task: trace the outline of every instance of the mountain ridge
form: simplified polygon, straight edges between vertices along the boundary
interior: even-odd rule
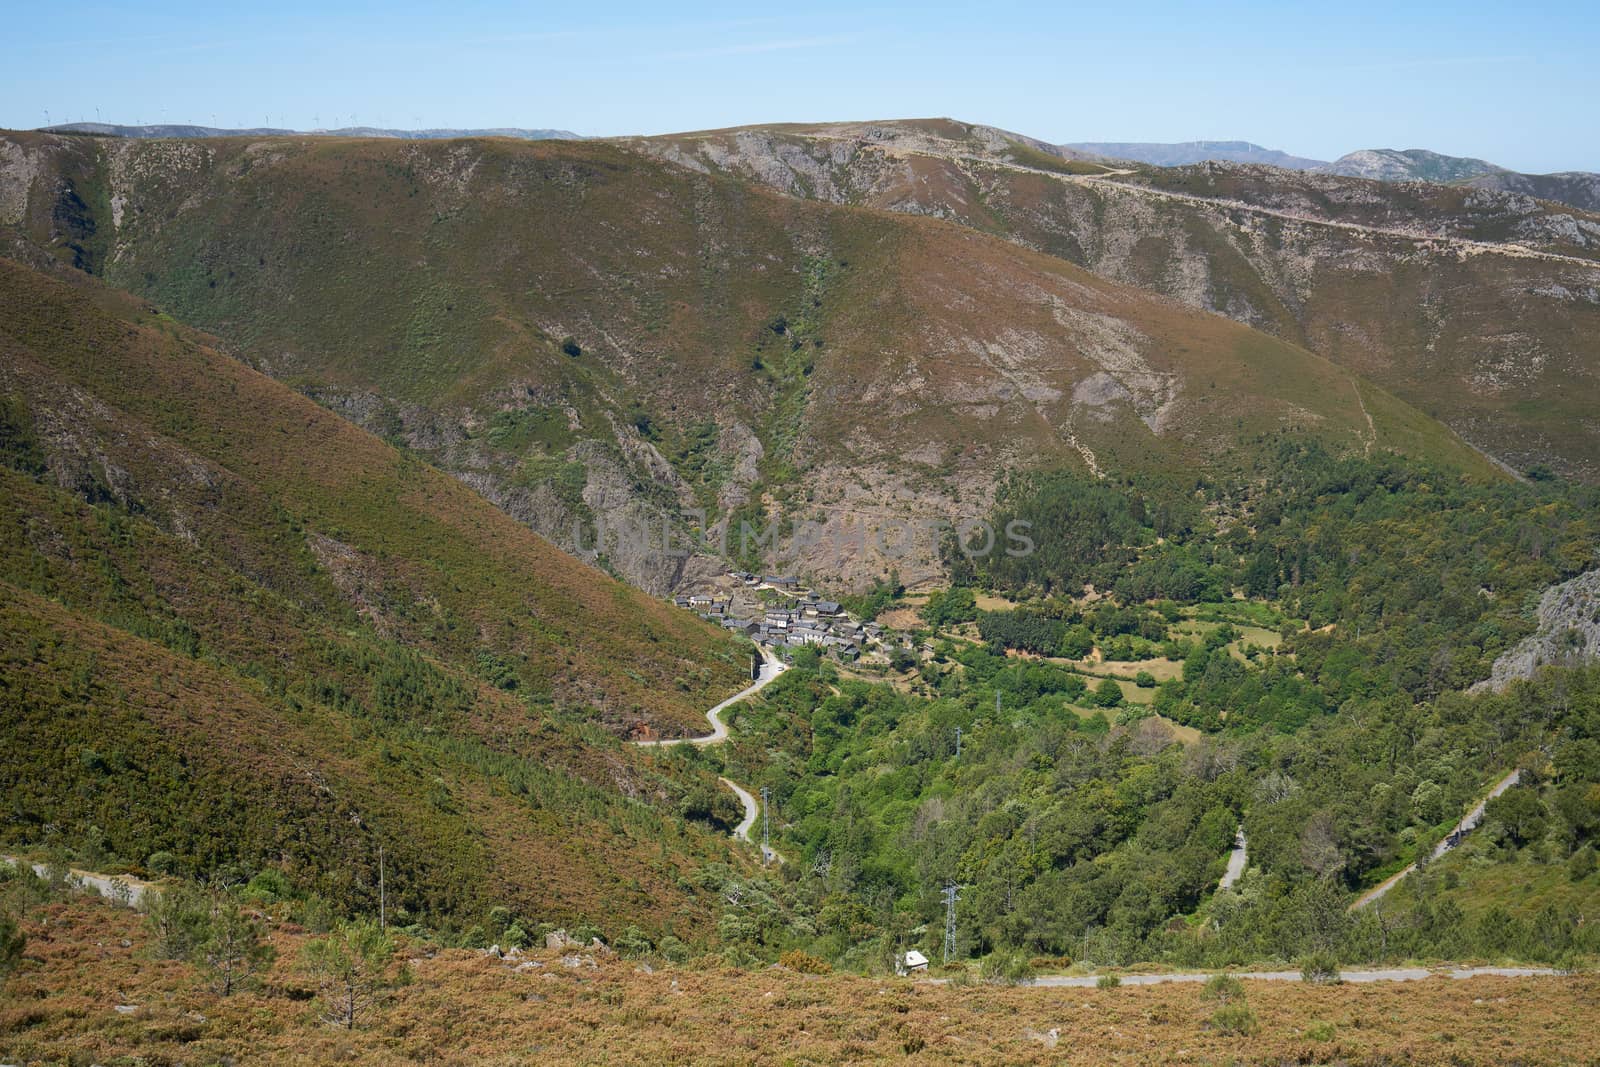
[[[1061,147],[1115,160],[1127,160],[1160,166],[1179,166],[1213,160],[1256,163],[1292,169],[1317,169],[1327,165],[1326,161],[1302,157],[1242,140],[1202,140],[1183,142],[1070,142]]]
[[[66,134],[81,134],[136,139],[294,136],[367,137],[430,140],[470,137],[506,137],[530,140],[556,139],[577,140],[582,136],[570,131],[557,129],[501,128],[440,128],[406,129],[364,126],[325,128],[304,131],[285,128],[260,127],[250,128],[225,128],[188,124],[162,124],[128,125],[93,122],[76,122],[42,127],[36,132]]]
[[[1588,346],[1600,299],[1592,262],[1600,260],[1600,217],[1515,194],[1428,183],[1385,183],[1247,164],[1207,163],[1175,168],[1070,161],[993,144],[956,123],[942,136],[880,123],[873,139],[818,138],[797,127],[627,141],[680,165],[752,179],[790,195],[947,218],[1292,340],[1374,379],[1435,416],[1483,450],[1520,469],[1547,462],[1576,477],[1600,478],[1600,450],[1573,402],[1579,393],[1600,392]]]

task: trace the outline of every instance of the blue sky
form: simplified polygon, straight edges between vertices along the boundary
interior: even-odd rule
[[[1532,171],[1599,168],[1600,6],[1592,2],[1458,3],[1104,3],[870,4],[815,0],[768,14],[749,4],[579,3],[548,5],[465,0],[448,4],[213,3],[137,3],[60,6],[13,3],[0,44],[0,126],[23,127],[100,117],[106,121],[329,127],[337,125],[559,127],[590,135],[663,132],[751,123],[946,115],[1000,126],[1052,141],[1242,139],[1321,159],[1364,147],[1426,147]]]

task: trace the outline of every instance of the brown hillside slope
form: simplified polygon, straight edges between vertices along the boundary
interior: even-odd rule
[[[132,913],[100,903],[69,901],[39,906],[26,924],[27,958],[0,1002],[0,1054],[21,1062],[57,1058],[110,1063],[134,1056],[156,1061],[390,1064],[412,1061],[453,1065],[519,1063],[541,1058],[574,1064],[957,1063],[970,1065],[1237,1064],[1566,1064],[1592,1061],[1586,1024],[1600,987],[1594,975],[1318,985],[1248,981],[1232,1007],[1248,1004],[1247,1026],[1220,1026],[1212,1021],[1219,1006],[1194,983],[1078,989],[933,984],[897,978],[802,974],[781,966],[755,972],[599,957],[592,966],[563,967],[560,952],[539,950],[518,961],[465,950],[432,951],[404,942],[411,977],[353,1031],[329,1026],[304,998],[315,989],[300,963],[307,936],[280,929],[273,938],[278,957],[261,990],[214,997],[187,963],[152,958],[146,932]]]
[[[73,286],[0,260],[0,660],[0,777],[8,843],[27,847],[54,840],[139,865],[154,851],[173,852],[183,870],[205,875],[224,863],[275,867],[344,908],[370,908],[379,844],[388,847],[391,900],[439,921],[468,918],[495,902],[568,920],[605,910],[662,928],[702,915],[679,876],[698,863],[728,856],[718,827],[685,825],[677,814],[685,790],[717,791],[713,779],[623,745],[610,734],[646,722],[667,733],[699,731],[704,708],[737,686],[742,655],[721,632],[568,558],[454,480],[397,451],[87,277]]]
[[[1600,431],[1588,416],[1600,398],[1600,217],[1524,196],[1424,183],[1384,183],[1235,164],[1116,168],[1063,160],[1024,143],[1000,144],[984,126],[887,123],[757,128],[630,140],[626,143],[704,172],[732,174],[798,196],[947,218],[1087,267],[1097,273],[1215,311],[1301,345],[1359,372],[1517,467],[1546,462],[1575,477],[1600,478]]]
[[[448,467],[521,520],[570,546],[573,520],[703,506],[713,522],[778,515],[842,532],[899,519],[957,519],[979,514],[999,477],[1015,467],[1068,463],[1110,468],[1225,467],[1243,462],[1267,433],[1311,432],[1340,449],[1396,448],[1486,474],[1484,461],[1420,413],[1299,348],[956,225],[889,212],[786,198],[739,180],[702,175],[612,144],[475,141],[428,143],[294,139],[127,142],[10,134],[5,184],[12,238],[87,266],[155,301],[165,312],[218,333],[244,358]],[[912,559],[886,560],[848,545],[777,556],[823,579],[863,582],[897,564],[908,578],[937,572],[926,545]],[[647,551],[608,553],[606,563],[647,588],[667,589],[698,565]]]

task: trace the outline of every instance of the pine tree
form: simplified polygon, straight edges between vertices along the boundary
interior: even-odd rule
[[[390,983],[388,971],[394,950],[393,943],[379,926],[370,920],[359,920],[342,924],[327,936],[309,943],[304,949],[303,962],[320,982],[326,1017],[330,1022],[353,1030],[358,1021],[372,1010]]]
[[[208,935],[198,949],[198,961],[210,972],[212,989],[219,995],[227,996],[251,981],[256,973],[270,964],[275,955],[275,949],[264,939],[262,926],[257,919],[244,913],[232,900],[219,896],[214,899],[210,915]]]

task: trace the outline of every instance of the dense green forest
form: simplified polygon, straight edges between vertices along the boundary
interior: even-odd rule
[[[1532,629],[1531,606],[1545,587],[1593,566],[1600,513],[1593,489],[1551,484],[1475,484],[1389,458],[1340,458],[1292,441],[1246,483],[1104,485],[1066,474],[1018,479],[1007,488],[993,521],[1029,520],[1041,549],[1034,557],[969,561],[951,546],[959,586],[926,602],[923,658],[909,669],[910,690],[857,677],[810,657],[762,702],[739,711],[729,770],[773,789],[789,863],[772,881],[764,921],[748,922],[749,905],[730,909],[730,932],[773,949],[797,938],[831,959],[870,966],[902,947],[940,948],[945,883],[959,883],[962,953],[1216,965],[1325,953],[1346,960],[1507,956],[1548,961],[1595,949],[1594,833],[1600,828],[1600,670],[1551,671],[1502,695],[1464,696],[1499,654]],[[1349,911],[1354,894],[1429,852],[1478,796],[1511,768],[1524,769],[1524,784],[1490,804],[1488,821],[1463,854],[1482,864],[1531,863],[1570,873],[1575,892],[1521,917],[1493,909],[1469,920],[1438,878],[1417,877],[1384,908]],[[1250,839],[1249,874],[1228,892],[1215,891],[1237,827]],[[977,611],[969,587],[1000,589],[1019,603],[1010,611]]]
[[[1387,920],[1382,909],[1350,913],[1352,892],[1429,850],[1474,799],[1509,767],[1526,768],[1525,784],[1494,803],[1472,847],[1495,862],[1523,861],[1551,867],[1599,902],[1593,842],[1600,829],[1600,668],[1556,673],[1497,697],[1450,694],[1420,705],[1400,697],[1358,698],[1296,730],[1236,728],[1184,746],[1155,717],[1086,711],[1083,679],[1056,667],[1023,664],[971,647],[954,654],[933,701],[904,695],[887,686],[842,678],[827,664],[792,672],[762,704],[740,712],[730,770],[773,788],[787,864],[762,888],[722,872],[744,891],[724,915],[723,934],[755,954],[799,944],[843,964],[874,967],[905,946],[935,952],[942,936],[941,886],[959,883],[961,954],[1008,952],[1112,965],[1147,960],[1212,967],[1330,952],[1345,962],[1400,958],[1512,957],[1548,961],[1599,949],[1592,913],[1553,905],[1525,918],[1463,920],[1459,904],[1426,898]],[[1215,892],[1237,826],[1249,833],[1251,870],[1234,890]]]

